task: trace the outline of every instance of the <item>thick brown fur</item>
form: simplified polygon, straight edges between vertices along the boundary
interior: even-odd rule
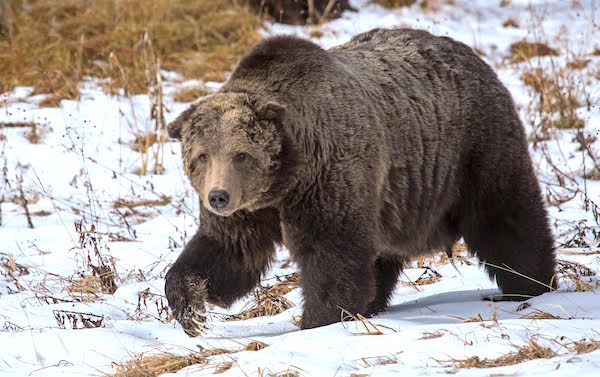
[[[351,312],[373,314],[385,309],[404,262],[436,250],[445,250],[462,236],[470,249],[485,264],[490,277],[495,278],[505,297],[521,299],[548,291],[556,268],[552,236],[529,154],[525,133],[510,95],[490,67],[467,46],[446,37],[436,37],[422,30],[374,30],[357,36],[345,44],[326,51],[308,41],[291,37],[269,38],[258,45],[241,61],[221,91],[196,103],[169,126],[170,135],[181,139],[186,170],[201,198],[200,229],[166,276],[166,295],[179,320],[186,310],[203,311],[204,299],[225,306],[252,290],[273,258],[276,243],[285,243],[300,270],[304,298],[303,329],[340,321],[340,306]],[[243,199],[221,214],[210,208],[203,193],[215,166],[235,172]],[[209,151],[203,167],[190,171],[200,149]],[[236,148],[249,152],[243,166],[235,163]],[[200,295],[190,292],[189,280],[207,291]],[[247,133],[247,145],[240,141],[239,132]]]

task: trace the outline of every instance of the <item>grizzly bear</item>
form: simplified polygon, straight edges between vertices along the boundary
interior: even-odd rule
[[[340,321],[340,308],[369,316],[385,310],[404,264],[415,257],[450,248],[461,236],[485,267],[491,279],[495,278],[504,298],[521,300],[553,289],[555,268],[553,241],[539,187],[528,151],[526,136],[511,96],[491,68],[463,43],[417,30],[374,30],[358,35],[346,44],[325,50],[307,40],[285,35],[264,40],[240,61],[229,79],[217,93],[200,99],[167,126],[170,136],[181,140],[184,169],[200,199],[200,227],[166,275],[165,293],[173,313],[188,334],[195,335],[204,315],[206,302],[226,307],[253,290],[274,258],[276,245],[285,244],[299,269],[304,302],[301,328],[305,329]]]

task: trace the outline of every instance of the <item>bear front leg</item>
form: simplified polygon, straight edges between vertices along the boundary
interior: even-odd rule
[[[165,294],[176,319],[190,336],[196,336],[202,331],[205,314],[205,301],[227,308],[237,299],[246,295],[260,282],[260,277],[274,257],[275,249],[275,242],[279,242],[279,222],[262,224],[253,216],[244,220],[239,214],[234,218],[201,218],[201,222],[209,229],[200,228],[186,246],[184,250],[167,273],[165,281]],[[220,232],[215,232],[215,221],[220,223]]]
[[[393,255],[385,255],[377,258],[374,265],[376,284],[376,293],[375,298],[369,305],[367,312],[367,316],[373,316],[387,309],[392,295],[405,261],[405,259],[399,256],[391,254]]]
[[[289,249],[300,270],[300,283],[303,290],[304,302],[301,329],[308,329],[341,321],[341,308],[354,315],[367,313],[368,306],[375,296],[375,279],[373,266],[375,257],[375,247],[361,228],[350,229],[347,225],[340,229],[334,229],[330,223],[322,223],[313,220],[309,222],[311,226],[300,228],[296,226],[284,230]]]

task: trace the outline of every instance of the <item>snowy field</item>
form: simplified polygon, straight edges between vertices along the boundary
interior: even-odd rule
[[[142,154],[131,146],[137,129],[150,128],[148,96],[113,96],[103,93],[100,81],[89,79],[81,84],[81,101],[62,100],[60,108],[38,108],[42,96],[30,96],[32,89],[21,87],[0,96],[0,232],[0,375],[103,375],[118,372],[118,366],[139,355],[199,353],[199,362],[178,371],[177,375],[208,375],[219,372],[226,376],[314,376],[461,375],[470,376],[513,375],[600,376],[600,288],[600,218],[600,142],[596,141],[600,127],[600,0],[510,1],[499,7],[500,0],[433,1],[393,10],[357,0],[350,2],[360,10],[321,26],[299,27],[265,24],[264,35],[283,33],[307,36],[326,48],[348,41],[353,35],[377,27],[414,27],[455,38],[475,48],[496,70],[513,95],[531,138],[531,150],[551,217],[560,263],[559,290],[521,303],[485,301],[481,298],[498,290],[474,259],[458,244],[453,264],[441,254],[414,262],[398,284],[390,310],[368,321],[351,321],[300,332],[296,324],[302,308],[300,288],[294,287],[278,301],[290,308],[277,315],[230,321],[235,315],[255,305],[253,294],[227,308],[211,307],[208,332],[198,338],[188,338],[167,311],[163,288],[165,274],[197,227],[198,199],[182,171],[180,146],[175,141],[153,146],[164,165],[164,174],[139,175]],[[540,127],[546,114],[538,110],[539,94],[522,79],[538,67],[577,95],[576,116],[585,123],[582,129]],[[510,45],[522,40],[546,43],[559,54],[516,63],[510,60]],[[180,81],[175,73],[164,72],[166,120],[171,120],[187,106],[173,101],[175,90],[195,83]],[[296,271],[284,248],[261,285],[270,287]],[[150,171],[156,162],[152,148],[147,154]],[[219,83],[207,83],[209,89],[217,90]],[[13,127],[19,121],[26,127]]]

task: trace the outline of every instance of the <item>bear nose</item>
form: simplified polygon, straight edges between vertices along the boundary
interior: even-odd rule
[[[219,211],[227,207],[230,197],[229,193],[225,190],[211,190],[208,196],[209,202],[212,208]]]

